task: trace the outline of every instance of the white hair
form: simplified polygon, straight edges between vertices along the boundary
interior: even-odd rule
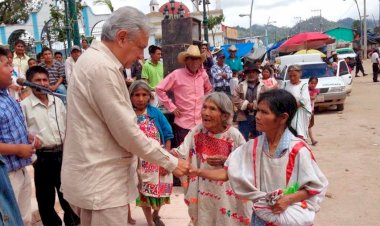
[[[212,101],[218,107],[221,112],[228,115],[228,119],[224,122],[226,125],[231,125],[233,116],[234,115],[233,104],[229,96],[222,92],[213,92],[205,97],[204,102],[204,103],[207,101]]]
[[[148,19],[142,12],[137,9],[133,7],[126,6],[120,8],[111,14],[111,15],[104,23],[101,34],[101,41],[111,41],[115,40],[116,33],[121,29],[125,29],[129,32],[128,35],[129,39],[135,36],[142,31],[149,32],[150,29]]]

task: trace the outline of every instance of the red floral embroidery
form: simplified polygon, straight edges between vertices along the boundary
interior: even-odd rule
[[[207,157],[212,156],[219,155],[223,156],[228,157],[232,149],[232,144],[229,142],[221,139],[215,138],[203,133],[199,133],[194,136],[195,144],[197,148],[196,152],[199,159],[200,158],[203,162],[205,161]]]
[[[231,218],[238,222],[239,222],[245,225],[250,225],[250,218],[244,218],[244,216],[242,215],[237,214],[239,213],[231,213],[231,210],[227,210],[227,209],[223,207],[218,210],[220,211],[222,215],[226,215],[226,216]]]

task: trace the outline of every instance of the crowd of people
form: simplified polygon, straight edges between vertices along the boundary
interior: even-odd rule
[[[183,66],[165,76],[161,59],[161,47],[153,45],[148,48],[150,59],[143,62],[143,51],[147,46],[149,26],[143,13],[133,7],[121,7],[106,20],[102,28],[101,41],[82,41],[82,48],[73,45],[69,56],[64,62],[62,54],[45,47],[37,59],[29,58],[25,53],[25,44],[22,40],[16,41],[14,54],[0,47],[0,156],[1,212],[7,214],[10,225],[31,225],[31,180],[25,167],[33,165],[38,208],[43,225],[62,225],[62,221],[54,208],[56,193],[64,213],[64,225],[120,225],[135,224],[128,204],[134,201],[142,209],[149,226],[165,226],[160,216],[160,209],[171,202],[170,197],[173,186],[173,175],[178,177],[184,189],[185,199],[192,225],[311,225],[327,188],[328,181],[317,165],[311,150],[307,143],[313,123],[313,103],[318,92],[316,88],[317,79],[311,78],[308,84],[301,81],[301,70],[297,65],[289,69],[290,82],[282,89],[277,85],[274,68],[259,61],[242,63],[234,45],[229,46],[227,59],[222,51],[210,51],[207,43],[189,46],[185,51],[178,53],[178,62]],[[19,77],[50,90],[53,94],[37,88],[28,89],[15,83]],[[167,118],[168,114],[175,117],[171,124]],[[310,136],[312,145],[318,142]]]

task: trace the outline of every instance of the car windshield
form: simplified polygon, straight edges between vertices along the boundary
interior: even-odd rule
[[[309,64],[301,65],[302,75],[301,79],[308,79],[313,76],[318,78],[325,77],[332,77],[334,76],[333,69],[328,67],[326,63],[321,63],[317,64]]]
[[[336,50],[337,54],[346,54],[353,53],[355,52],[351,49],[338,49]]]

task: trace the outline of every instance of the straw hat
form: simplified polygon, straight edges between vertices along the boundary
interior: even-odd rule
[[[190,45],[187,50],[178,54],[178,61],[180,64],[184,64],[187,57],[194,57],[201,58],[202,62],[204,62],[206,58],[206,56],[205,54],[201,54],[199,49],[198,46],[194,45]]]
[[[214,47],[211,53],[213,55],[214,55],[221,51],[223,49],[220,47],[216,47],[218,46]]]
[[[236,52],[238,50],[235,45],[231,45],[228,49],[228,51]]]

